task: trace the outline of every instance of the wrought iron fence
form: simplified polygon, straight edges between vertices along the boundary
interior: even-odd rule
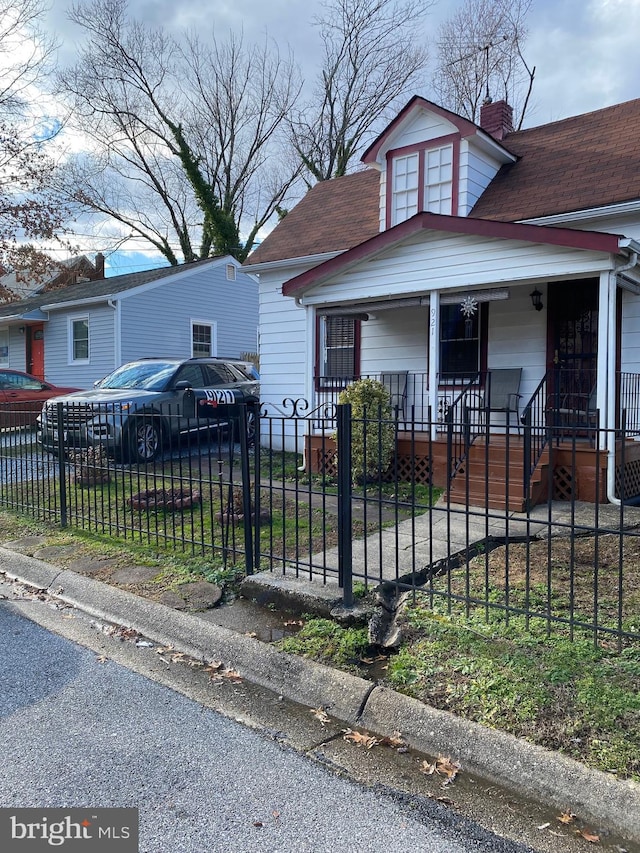
[[[604,454],[578,430],[559,436],[546,460],[547,476],[534,501],[516,510],[509,506],[513,483],[525,493],[523,453],[527,438],[512,427],[500,442],[484,443],[477,459],[454,472],[447,463],[447,438],[433,430],[415,429],[372,412],[357,418],[348,406],[311,411],[304,401],[289,401],[278,409],[263,405],[254,442],[250,413],[243,405],[228,424],[189,422],[186,430],[167,428],[155,459],[135,464],[112,443],[69,442],[68,413],[57,411],[55,452],[45,451],[34,428],[24,424],[25,412],[0,411],[5,427],[0,433],[0,506],[30,514],[50,522],[199,555],[210,566],[240,566],[245,572],[268,571],[337,586],[348,606],[359,591],[371,588],[406,591],[447,612],[480,613],[487,619],[519,620],[525,630],[533,621],[551,631],[561,630],[619,644],[640,639],[640,508],[636,505],[640,478],[640,445],[622,429],[616,432],[616,494],[611,495]]]

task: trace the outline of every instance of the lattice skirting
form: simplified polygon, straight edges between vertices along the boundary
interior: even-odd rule
[[[392,464],[382,479],[386,481],[392,481],[397,479],[402,482],[414,482],[427,485],[432,483],[432,465],[428,456],[413,456],[402,454],[397,458],[397,470]],[[331,448],[316,448],[315,453],[315,470],[326,477],[333,478],[337,477],[337,461],[335,449]]]
[[[624,497],[628,497],[640,495],[640,460],[627,461],[624,467],[624,476],[622,466],[616,467],[616,481],[615,485],[616,491],[616,496],[620,497],[623,493],[622,487],[624,483]]]
[[[577,481],[576,472],[569,469],[561,465],[555,467],[553,475],[553,500],[571,500],[577,493]]]

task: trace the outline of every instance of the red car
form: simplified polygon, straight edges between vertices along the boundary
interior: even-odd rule
[[[55,396],[70,393],[81,389],[56,386],[24,372],[0,368],[0,428],[34,425],[45,401]]]

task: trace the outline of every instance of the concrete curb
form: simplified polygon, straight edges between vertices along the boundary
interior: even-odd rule
[[[149,639],[200,659],[219,660],[237,670],[243,678],[303,705],[325,708],[332,716],[380,735],[401,732],[411,746],[432,756],[445,752],[461,762],[464,769],[558,809],[570,811],[633,842],[640,843],[640,786],[585,767],[580,763],[504,733],[484,727],[430,707],[387,688],[374,686],[368,681],[277,650],[267,644],[108,585],[0,547],[0,570],[11,578],[40,589],[100,619],[134,628]]]

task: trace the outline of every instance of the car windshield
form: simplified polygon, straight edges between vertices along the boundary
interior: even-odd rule
[[[168,382],[176,371],[179,365],[174,362],[134,362],[122,366],[101,381],[99,387],[110,389],[130,389],[137,388],[146,390],[159,391],[164,390]]]

